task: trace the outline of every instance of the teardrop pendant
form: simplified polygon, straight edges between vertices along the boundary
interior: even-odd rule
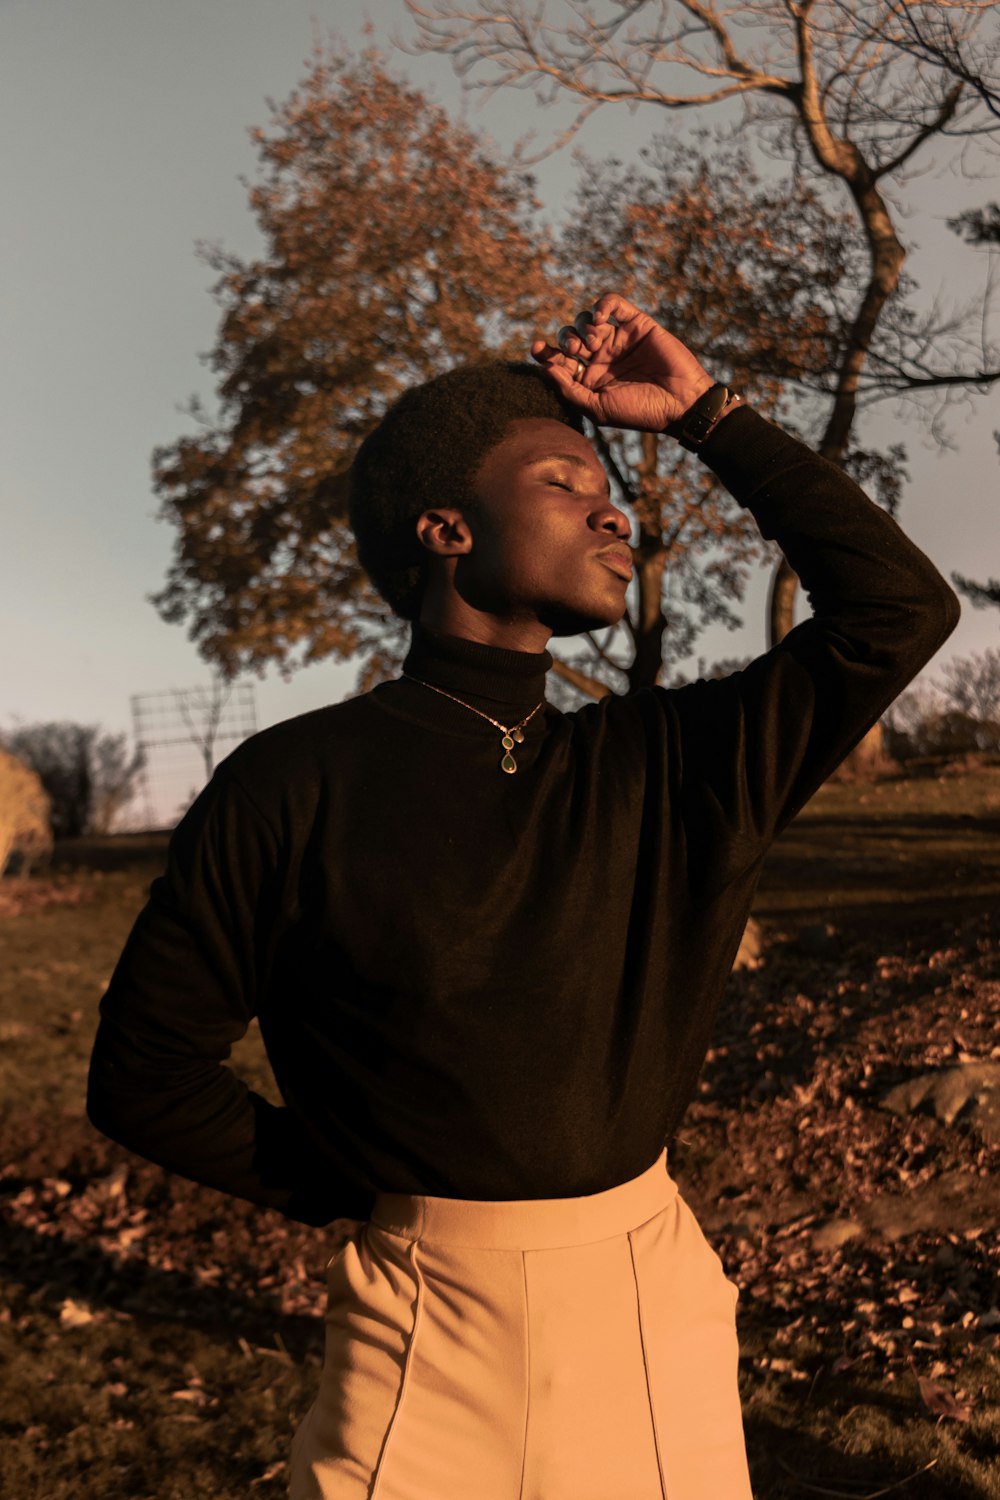
[[[502,746],[505,752],[500,764],[504,774],[514,774],[517,770],[517,765],[511,752],[516,745],[523,744],[525,740],[524,727],[545,705],[544,697],[520,723],[508,729],[492,717],[445,690],[420,678],[409,679],[421,683],[431,691],[451,700],[493,725],[502,732]],[[403,677],[410,677],[404,671]]]

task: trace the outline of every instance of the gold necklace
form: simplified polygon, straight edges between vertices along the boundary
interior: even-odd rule
[[[544,699],[524,718],[512,727],[508,727],[454,695],[427,682],[404,672],[402,676],[448,698],[486,720],[502,732],[502,745],[505,752],[499,766],[506,774],[515,774],[517,767],[512,753],[515,744],[521,744],[524,740],[523,730],[528,723],[544,705]]]

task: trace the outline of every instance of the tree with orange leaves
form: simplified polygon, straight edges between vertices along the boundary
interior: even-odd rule
[[[249,262],[214,248],[205,257],[220,276],[214,291],[223,313],[210,364],[218,379],[219,417],[210,421],[197,400],[189,408],[203,429],[154,454],[154,476],[163,516],[177,527],[177,547],[167,584],[153,600],[168,621],[187,620],[203,655],[225,671],[390,651],[398,634],[359,571],[347,526],[344,475],[358,441],[404,387],[478,354],[495,339],[502,309],[504,330],[530,329],[539,300],[549,287],[547,242],[536,228],[531,179],[500,164],[481,143],[410,86],[389,76],[376,52],[354,61],[318,53],[302,85],[274,113],[272,129],[254,131],[262,168],[249,200],[266,244],[263,257]]]
[[[775,409],[790,378],[803,390],[823,381],[838,326],[838,288],[849,271],[842,222],[806,190],[758,180],[740,150],[715,152],[710,163],[694,149],[664,141],[640,168],[612,162],[585,165],[569,225],[559,238],[541,228],[531,180],[389,71],[374,50],[355,61],[318,52],[302,85],[275,111],[272,129],[255,132],[263,170],[249,197],[266,246],[253,262],[211,250],[222,317],[210,364],[218,376],[219,415],[211,421],[197,401],[190,408],[203,429],[157,451],[154,474],[163,516],[176,527],[176,551],[167,582],[154,601],[168,621],[187,621],[203,655],[224,672],[361,656],[364,687],[396,667],[405,632],[364,580],[347,526],[345,474],[358,443],[400,390],[462,360],[494,352],[525,359],[533,330],[557,322],[612,282],[655,312],[732,380],[752,380],[756,404]],[[733,623],[749,567],[764,546],[735,503],[687,456],[632,434],[597,434],[620,501],[633,511],[639,533],[638,576],[631,608],[614,640],[587,638],[554,670],[575,689],[593,695],[654,682],[662,670],[665,632],[672,658],[685,655],[706,620]]]

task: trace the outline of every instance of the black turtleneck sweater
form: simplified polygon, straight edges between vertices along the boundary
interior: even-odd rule
[[[957,600],[931,564],[845,475],[748,409],[730,415],[706,443],[702,456],[770,538],[776,538],[808,591],[814,616],[743,671],[723,679],[606,698],[567,715],[547,705],[528,723],[514,776],[502,773],[500,733],[466,708],[406,677],[259,733],[230,754],[180,824],[104,997],[91,1067],[88,1112],[98,1128],[140,1154],[184,1175],[310,1223],[369,1215],[375,1189],[477,1199],[577,1196],[607,1189],[647,1169],[672,1134],[694,1090],[719,996],[737,949],[768,844],[946,638],[957,620]],[[403,670],[512,725],[543,699],[549,655],[503,651],[417,629]],[[269,1104],[234,1078],[224,1059],[256,1015],[285,1107]]]

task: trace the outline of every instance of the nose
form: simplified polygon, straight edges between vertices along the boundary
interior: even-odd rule
[[[629,541],[631,534],[631,523],[625,513],[609,502],[592,513],[589,518],[589,525],[596,531],[605,531],[619,540]]]

